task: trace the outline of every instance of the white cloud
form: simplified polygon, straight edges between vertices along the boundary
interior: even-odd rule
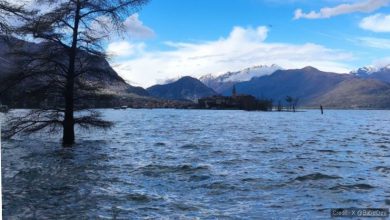
[[[125,34],[118,32],[117,26],[113,24],[111,18],[107,16],[100,16],[90,23],[90,34],[96,37],[116,38],[120,34],[122,38],[125,38],[133,40],[143,40],[149,38],[156,36],[155,35],[154,31],[150,28],[144,25],[142,21],[138,19],[140,14],[136,13],[124,20],[123,25]]]
[[[145,45],[146,44],[142,43],[133,44],[126,41],[116,41],[118,42],[113,42],[109,43],[107,47],[107,51],[108,55],[113,56],[130,56],[135,54],[140,53],[144,50]]]
[[[383,57],[383,58],[376,60],[375,59],[372,65],[377,68],[379,69],[385,67],[389,67],[390,65],[390,57]]]
[[[380,14],[381,13],[366,17],[365,17],[359,24],[362,29],[368,30],[376,32],[390,32],[390,15]]]
[[[234,27],[232,31],[228,37],[219,39],[214,41],[201,42],[197,43],[167,42],[167,45],[172,46],[171,50],[165,51],[146,51],[142,52],[132,59],[114,63],[115,70],[126,79],[139,85],[144,86],[150,86],[165,79],[174,78],[178,76],[189,75],[197,77],[201,76],[207,73],[213,73],[217,74],[261,64],[278,64],[285,68],[301,68],[305,66],[311,65],[326,71],[345,72],[349,72],[350,68],[342,62],[352,58],[351,54],[335,50],[329,49],[323,46],[311,43],[303,44],[271,43],[265,42],[268,31],[266,27],[250,28]]]
[[[97,18],[91,23],[90,27],[90,31],[93,36],[103,38],[107,38],[108,42],[106,49],[106,52],[111,56],[131,56],[142,53],[145,47],[145,43],[134,41],[137,40],[149,38],[154,36],[154,31],[151,29],[143,25],[142,21],[139,20],[139,16],[137,13],[128,17],[123,23],[125,30],[125,36],[122,35],[122,38],[118,38],[119,36],[115,26],[112,21],[108,16],[101,16]],[[117,34],[113,34],[113,32],[117,32]]]
[[[102,38],[107,37],[107,39],[114,30],[115,30],[115,26],[114,26],[110,17],[106,16],[99,16],[93,20],[89,26],[89,30],[88,31],[91,36],[98,38]]]
[[[385,57],[374,61],[372,65],[379,69],[384,67],[388,67],[390,64],[390,57]]]
[[[137,13],[130,16],[124,21],[124,25],[130,38],[137,39],[144,39],[154,37],[155,35],[154,31],[150,28],[144,25],[142,21],[139,20],[139,14]]]
[[[372,12],[382,7],[386,6],[390,4],[390,0],[364,0],[366,1],[361,1],[353,3],[347,3],[338,5],[334,7],[328,7],[322,8],[319,12],[313,11],[307,12],[309,13],[304,13],[302,9],[298,9],[296,10],[294,15],[294,19],[306,18],[307,19],[314,19],[329,18],[335,16],[357,12],[368,13]]]
[[[359,44],[374,48],[383,49],[390,49],[390,39],[379,38],[371,37],[360,37],[358,38],[357,39],[357,43],[359,43]]]

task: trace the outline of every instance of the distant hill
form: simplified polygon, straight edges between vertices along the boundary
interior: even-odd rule
[[[375,79],[386,82],[390,83],[390,66],[388,66],[388,67],[380,69],[380,70],[376,72],[371,74],[368,78]]]
[[[358,77],[352,74],[339,74],[327,72],[323,72],[313,67],[306,67],[302,69],[284,70],[279,70],[270,75],[254,78],[249,81],[236,84],[237,92],[243,94],[250,94],[259,97],[272,99],[275,103],[279,101],[284,102],[286,96],[291,96],[299,99],[299,105],[304,106],[317,106],[321,104],[329,107],[350,108],[359,107],[386,108],[390,108],[390,84],[374,79],[369,79]],[[226,91],[224,95],[229,95],[231,91]]]
[[[199,80],[189,76],[185,76],[174,82],[162,85],[156,85],[148,88],[147,90],[151,96],[171,100],[187,100],[194,101],[200,98],[214,95],[218,94],[214,90],[210,88],[205,85]]]
[[[360,69],[349,74],[341,74],[329,72],[324,72],[310,66],[300,69],[296,69],[284,70],[280,69],[273,72],[267,67],[262,66],[258,69],[268,69],[270,73],[257,76],[251,72],[251,68],[245,69],[247,71],[224,74],[218,77],[213,77],[212,75],[204,76],[200,78],[203,82],[212,87],[218,89],[222,95],[229,96],[232,94],[232,88],[234,84],[238,94],[248,94],[260,98],[272,99],[275,105],[279,102],[286,104],[285,100],[287,95],[299,99],[298,105],[308,107],[317,107],[321,105],[334,108],[390,108],[390,85],[389,72],[390,68],[385,68],[377,69],[368,67]],[[158,85],[147,89],[151,95],[159,98],[180,100],[185,99],[190,100],[194,100],[201,97],[215,95],[214,91],[192,77],[184,77],[174,82],[163,85]],[[278,68],[275,64],[273,67]]]
[[[287,95],[294,97],[299,97],[302,103],[306,103],[315,98],[333,89],[337,84],[352,76],[349,75],[323,72],[311,67],[306,67],[302,69],[284,70],[279,70],[270,75],[254,78],[249,81],[236,84],[237,93],[250,94],[259,97],[271,98],[275,101],[284,100]],[[229,94],[229,90],[225,94]]]
[[[331,90],[320,96],[315,99],[311,100],[308,104],[312,106],[318,106],[321,104],[328,107],[341,108],[390,108],[390,84],[385,82],[380,81],[373,79],[367,79],[351,78],[346,80],[345,80],[338,84]]]

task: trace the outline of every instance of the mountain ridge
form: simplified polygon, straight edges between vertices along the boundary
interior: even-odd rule
[[[390,83],[390,64],[379,68],[371,66],[362,67],[356,70],[349,72],[357,77],[371,79],[376,79],[382,81],[384,81]]]
[[[222,93],[227,90],[231,90],[234,84],[252,79],[253,77],[257,77],[271,74],[277,70],[282,69],[283,68],[275,64],[269,66],[265,65],[261,65],[250,67],[237,71],[230,71],[220,75],[216,76],[212,74],[207,74],[200,77],[199,76],[199,80],[212,89],[219,93]]]
[[[50,103],[53,97],[49,98],[45,95],[38,93],[31,94],[27,91],[34,91],[34,87],[38,86],[39,82],[44,82],[45,74],[38,79],[27,79],[17,85],[7,88],[6,83],[10,77],[17,77],[18,61],[23,61],[24,58],[15,53],[16,47],[20,48],[24,51],[38,51],[45,49],[48,43],[35,43],[22,40],[16,38],[0,36],[0,82],[2,94],[0,95],[0,99],[2,103],[15,108],[21,107],[32,108],[40,107],[40,105],[48,105],[43,103]],[[102,98],[91,98],[84,101],[80,104],[95,107],[107,107],[131,102],[135,100],[147,100],[152,99],[144,88],[129,85],[124,79],[115,72],[106,59],[88,54],[88,53],[80,50],[81,57],[88,57],[89,63],[92,67],[92,71],[80,75],[79,79],[87,85],[92,85],[98,88],[96,95]],[[137,101],[137,105],[142,105],[142,101]],[[99,72],[94,70],[99,68]]]
[[[91,61],[93,66],[97,65],[99,68],[104,69],[104,73],[92,73],[88,72],[84,74],[84,78],[93,82],[98,82],[103,84],[102,86],[107,90],[111,90],[111,92],[132,93],[142,96],[146,96],[149,94],[141,87],[131,86],[120,76],[116,73],[105,58],[95,57],[83,51],[79,51],[84,56],[90,56],[92,57]],[[36,43],[25,41],[15,38],[7,38],[0,35],[0,57],[2,58],[0,64],[0,78],[7,74],[14,74],[10,72],[15,64],[15,60],[20,59],[20,57],[16,57],[16,55],[13,55],[14,49],[10,46],[18,43],[22,43],[25,50],[36,50],[38,51],[43,48],[45,43]],[[98,79],[99,77],[103,77],[103,79]],[[8,59],[4,58],[7,57]]]
[[[173,100],[182,100],[195,101],[200,98],[214,95],[218,94],[215,91],[205,85],[197,79],[189,76],[186,76],[181,78],[176,81],[170,83],[159,85],[155,85],[147,88],[147,90],[151,96],[164,99]]]
[[[389,68],[382,68],[379,72],[373,71],[369,74],[359,74],[347,73],[343,74],[330,72],[325,72],[311,66],[307,66],[301,69],[279,69],[270,74],[254,77],[247,81],[235,82],[226,81],[223,88],[219,94],[226,96],[231,96],[234,85],[238,94],[245,94],[252,95],[258,98],[272,99],[275,105],[280,102],[286,104],[285,97],[290,96],[299,100],[299,105],[306,107],[317,107],[321,105],[334,108],[390,108],[390,81],[387,81],[390,76]],[[222,74],[224,79],[229,78],[230,75]],[[202,79],[204,80],[209,75],[204,75]],[[165,84],[169,88],[172,84]],[[180,88],[185,90],[185,85]],[[215,76],[209,78],[215,79]],[[168,98],[176,98],[172,96]],[[367,71],[372,70],[367,68]],[[147,90],[151,93],[150,89]]]

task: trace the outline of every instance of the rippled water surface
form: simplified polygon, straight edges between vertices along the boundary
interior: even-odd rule
[[[390,111],[327,111],[322,116],[318,110],[294,113],[228,111],[169,110],[102,110],[106,118],[117,122],[113,129],[105,131],[80,131],[77,145],[72,149],[63,149],[59,143],[60,136],[43,134],[2,142],[3,218],[31,218],[68,219],[99,218],[103,219],[172,218],[192,219],[198,217],[202,219],[234,219],[238,218],[261,219],[300,219],[329,218],[329,209],[341,207],[390,207]]]

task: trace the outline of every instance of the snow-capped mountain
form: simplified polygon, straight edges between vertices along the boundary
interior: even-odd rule
[[[239,71],[233,72],[228,72],[224,74],[217,76],[210,74],[205,75],[199,78],[199,80],[209,87],[220,93],[227,89],[228,89],[238,82],[248,81],[255,77],[258,77],[271,74],[278,70],[283,69],[279,66],[274,64],[270,66],[266,65],[261,65],[248,68]]]
[[[378,71],[378,68],[373,66],[364,66],[366,67],[362,67],[356,70],[351,71],[350,73],[356,76],[361,77],[366,77],[371,74]]]
[[[234,72],[228,72],[219,76],[215,77],[214,76],[210,74],[200,77],[200,81],[205,81],[214,79],[220,82],[237,82],[248,81],[254,77],[257,77],[271,74],[277,70],[283,69],[279,66],[274,64],[270,66],[266,65],[254,66],[255,67],[246,68],[242,70]]]
[[[354,71],[351,71],[351,75],[352,74],[360,78],[367,78],[374,79],[390,83],[390,64],[379,68],[377,67],[369,66],[360,68]]]
[[[390,64],[387,65],[376,69],[378,70],[374,71],[377,72],[390,71]]]

